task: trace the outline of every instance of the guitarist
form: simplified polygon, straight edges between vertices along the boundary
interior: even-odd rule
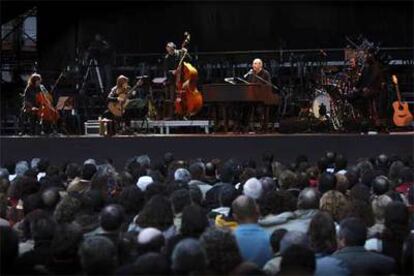
[[[129,80],[126,76],[122,75],[119,75],[117,79],[116,86],[113,87],[107,97],[108,102],[120,102],[126,100],[120,96],[126,93],[127,93],[130,88],[128,84]]]
[[[176,70],[182,57],[186,54],[184,61],[190,61],[191,59],[187,52],[187,49],[183,48],[178,50],[174,42],[168,42],[165,47],[166,53],[164,60],[164,65],[165,77],[167,78],[166,83],[166,89],[164,99],[164,108],[163,115],[164,119],[172,119],[174,112],[174,107],[176,88],[175,84],[176,78]]]
[[[122,103],[127,99],[127,95],[126,94],[129,90],[130,89],[129,84],[128,85],[129,80],[126,76],[122,75],[119,75],[117,79],[116,84],[111,90],[107,97],[107,101],[109,102],[113,102]],[[109,119],[116,121],[118,125],[125,121],[125,116],[123,117],[119,117],[115,116],[109,109],[104,112],[103,117]]]

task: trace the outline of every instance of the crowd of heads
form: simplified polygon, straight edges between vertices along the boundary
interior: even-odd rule
[[[81,163],[56,164],[40,158],[2,164],[0,171],[0,225],[1,273],[5,275],[25,274],[150,275],[181,274],[283,275],[362,274],[413,274],[414,214],[414,172],[412,159],[382,154],[375,157],[361,159],[351,163],[341,153],[327,152],[317,162],[312,162],[303,154],[290,163],[279,160],[271,152],[266,152],[256,161],[225,160],[213,159],[178,160],[172,153],[167,153],[156,163],[147,155],[134,156],[117,169],[111,160],[97,161],[91,158]]]

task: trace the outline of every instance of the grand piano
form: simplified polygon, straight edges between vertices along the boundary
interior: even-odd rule
[[[279,96],[272,92],[272,87],[268,85],[256,84],[234,84],[234,85],[225,83],[223,84],[206,84],[202,87],[203,99],[205,103],[220,103],[231,102],[235,103],[240,102],[262,103],[265,105],[278,105],[279,101]]]
[[[219,122],[219,117],[221,117],[224,122],[224,130],[228,131],[229,110],[241,104],[247,104],[251,103],[254,107],[258,105],[264,106],[265,111],[264,114],[264,120],[262,123],[262,128],[266,130],[269,120],[269,113],[270,107],[278,105],[280,101],[280,97],[272,92],[272,86],[268,85],[247,83],[235,84],[220,83],[218,84],[207,84],[203,85],[202,90],[204,103],[214,107],[216,110],[215,114],[220,113],[222,114],[219,116],[214,116],[217,126]]]

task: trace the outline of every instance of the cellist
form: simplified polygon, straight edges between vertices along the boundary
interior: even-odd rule
[[[22,132],[19,134],[29,134],[33,135],[36,134],[37,126],[39,126],[39,122],[37,114],[39,108],[38,104],[36,100],[36,95],[42,91],[41,85],[42,79],[40,74],[34,73],[28,78],[27,85],[22,95],[23,99],[23,103],[21,113],[21,122]]]
[[[176,70],[183,55],[187,56],[183,59],[190,62],[191,58],[187,52],[187,48],[177,49],[176,45],[172,42],[168,42],[165,47],[166,53],[164,60],[164,65],[165,77],[167,78],[166,89],[164,99],[164,110],[163,115],[164,119],[172,119],[174,112],[174,106],[176,91]]]

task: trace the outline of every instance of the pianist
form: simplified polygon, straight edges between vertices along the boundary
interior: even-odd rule
[[[271,78],[270,74],[267,70],[263,68],[263,63],[261,59],[257,58],[255,60],[254,58],[252,65],[252,69],[245,75],[245,79],[250,83],[252,83],[271,84]],[[264,82],[263,80],[267,81],[269,83]]]

